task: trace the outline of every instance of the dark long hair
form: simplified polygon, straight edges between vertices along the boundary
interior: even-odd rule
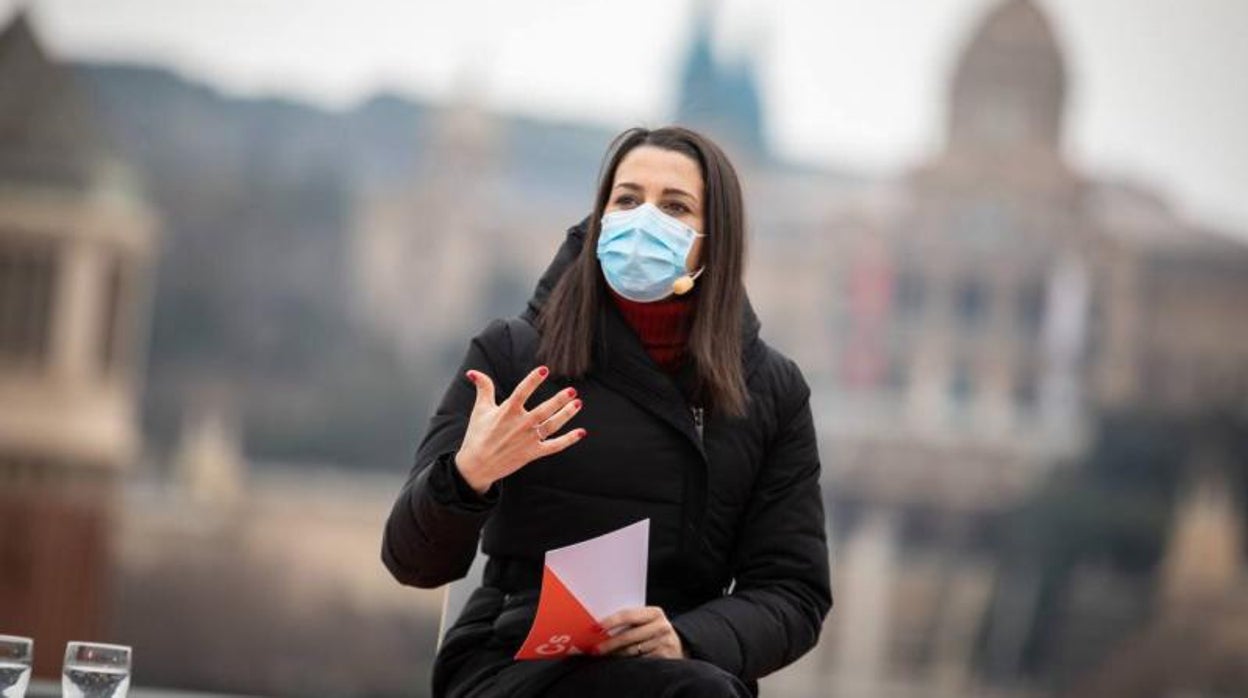
[[[591,367],[594,324],[606,293],[596,253],[601,221],[619,163],[637,146],[648,145],[684,154],[699,164],[704,183],[702,264],[706,267],[698,279],[688,349],[704,399],[712,410],[735,416],[743,415],[748,397],[742,367],[742,316],[745,294],[743,281],[746,243],[743,199],[737,174],[723,151],[704,136],[679,126],[650,130],[635,127],[619,135],[610,146],[601,171],[594,207],[581,253],[563,274],[537,318],[541,336],[537,357],[556,374],[572,377],[582,377]]]

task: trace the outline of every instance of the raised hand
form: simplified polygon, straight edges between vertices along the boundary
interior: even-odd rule
[[[476,385],[476,399],[461,446],[455,458],[456,464],[467,483],[478,493],[485,493],[494,482],[515,472],[534,460],[562,451],[586,436],[586,429],[576,429],[557,437],[553,437],[582,407],[573,388],[564,390],[528,411],[524,405],[549,374],[547,367],[540,367],[529,373],[501,404],[496,401],[494,384],[490,377],[478,371],[468,371],[466,377]]]

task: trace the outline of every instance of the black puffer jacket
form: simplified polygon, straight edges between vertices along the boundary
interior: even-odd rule
[[[465,575],[482,534],[482,549],[489,556],[483,592],[493,603],[475,597],[447,637],[435,667],[435,693],[444,689],[450,669],[488,647],[503,659],[518,648],[530,623],[545,551],[595,536],[647,517],[652,519],[647,604],[663,606],[689,652],[750,682],[795,660],[814,645],[832,603],[816,441],[807,385],[797,366],[758,338],[759,322],[747,304],[742,343],[750,401],[745,418],[730,418],[708,411],[700,429],[680,386],[689,374],[675,380],[657,368],[612,303],[604,303],[595,339],[594,367],[586,377],[573,381],[551,376],[528,403],[531,407],[572,385],[585,405],[568,428],[586,427],[589,437],[560,453],[534,462],[505,479],[482,498],[466,486],[452,463],[475,399],[475,388],[463,375],[469,368],[484,372],[496,381],[500,400],[534,367],[538,336],[531,322],[557,280],[582,247],[585,223],[572,228],[522,318],[495,321],[474,338],[419,447],[412,471],[386,524],[381,558],[400,583],[433,588]]]

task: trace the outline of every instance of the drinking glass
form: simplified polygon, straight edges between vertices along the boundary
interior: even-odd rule
[[[33,642],[30,638],[4,635],[0,635],[0,698],[24,698],[30,680],[33,658]]]
[[[126,646],[83,642],[69,642],[66,650],[62,678],[62,694],[64,698],[125,698],[130,684],[131,648]]]

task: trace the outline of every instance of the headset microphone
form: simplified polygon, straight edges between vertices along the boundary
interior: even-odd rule
[[[697,271],[692,274],[685,274],[679,277],[673,282],[672,287],[673,292],[677,295],[683,295],[689,292],[693,288],[695,279],[702,273],[705,267],[700,267]]]

